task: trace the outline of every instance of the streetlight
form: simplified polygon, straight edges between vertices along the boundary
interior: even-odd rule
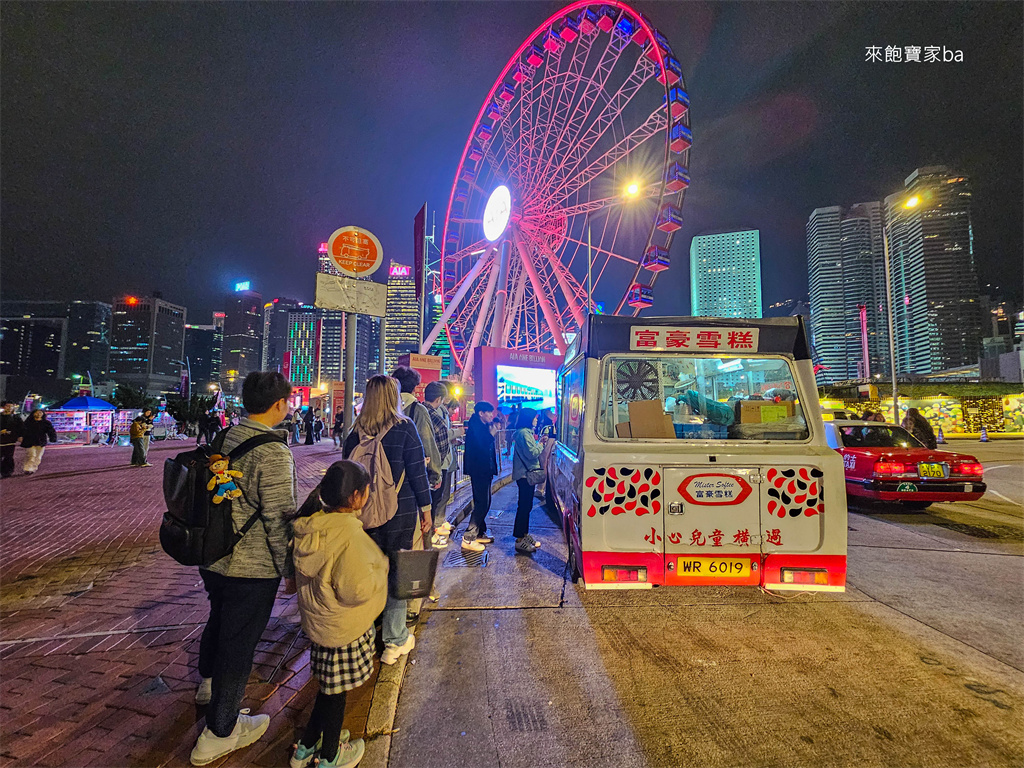
[[[588,210],[586,216],[587,238],[587,297],[588,301],[587,314],[589,315],[593,310],[592,287],[592,246],[591,239],[590,210]],[[623,197],[634,199],[638,197],[641,189],[640,185],[636,180],[628,184],[624,190]],[[590,190],[588,186],[588,205],[590,201]]]
[[[884,266],[886,290],[887,320],[889,341],[890,369],[892,388],[893,410],[893,423],[900,424],[899,416],[897,378],[897,368],[894,337],[895,333],[892,295],[891,268],[891,260],[888,221],[883,221],[882,235],[883,233]],[[903,209],[912,209],[918,206],[922,199],[917,195],[913,195],[905,200],[902,204]]]

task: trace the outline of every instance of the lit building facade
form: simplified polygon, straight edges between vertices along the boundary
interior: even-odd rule
[[[75,300],[70,302],[56,301],[5,301],[3,305],[4,334],[7,338],[4,354],[0,354],[4,374],[14,370],[32,370],[36,373],[19,375],[34,375],[67,378],[78,376],[85,380],[91,375],[95,381],[104,380],[108,375],[111,337],[112,305],[104,302]]]
[[[905,181],[905,190],[885,198],[885,213],[890,235],[891,271],[897,369],[899,373],[927,374],[976,363],[981,349],[982,327],[979,282],[974,258],[970,180],[942,165],[918,168]],[[917,206],[907,209],[903,204],[912,197],[917,197]]]
[[[288,338],[282,361],[281,373],[295,385],[316,387],[320,383],[321,313],[314,305],[302,304],[288,311]]]
[[[412,267],[391,261],[389,266],[387,288],[387,314],[385,320],[385,358],[386,370],[390,372],[397,366],[400,355],[419,352],[420,339],[419,325],[420,321],[419,306],[417,301]]]
[[[151,394],[164,393],[176,393],[181,381],[181,365],[178,361],[183,359],[186,309],[163,300],[160,296],[146,297],[125,296],[114,300],[110,360],[110,375],[115,381],[141,387]]]
[[[734,231],[703,233],[696,236],[691,241],[690,256],[691,316],[742,318],[762,318],[762,300],[759,231],[754,229],[743,229]]]
[[[260,293],[246,289],[237,289],[226,298],[223,349],[220,369],[221,385],[226,394],[240,395],[242,382],[249,373],[260,369],[263,343],[263,302]]]
[[[289,329],[289,313],[300,307],[302,303],[297,300],[282,297],[278,297],[264,304],[263,315],[263,340],[260,369],[266,371],[273,371],[282,372],[285,353],[287,349]]]
[[[215,367],[215,351],[221,343],[219,329],[213,324],[198,325],[186,324],[185,329],[184,354],[191,374],[194,393],[208,394],[209,385],[219,383],[219,361]]]
[[[71,301],[68,306],[68,328],[67,335],[66,368],[68,375],[79,374],[86,378],[91,374],[95,381],[105,379],[108,373],[111,343],[111,332],[113,307],[110,303],[94,301]]]
[[[0,374],[15,376],[27,376],[60,379],[65,378],[65,354],[67,346],[67,317],[22,316],[4,317],[0,321]],[[4,306],[5,314],[9,314],[9,308]]]

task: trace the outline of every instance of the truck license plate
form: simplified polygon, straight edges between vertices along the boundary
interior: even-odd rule
[[[941,479],[945,477],[944,465],[939,463],[919,463],[919,476],[925,478],[937,478]]]
[[[677,559],[676,568],[677,575],[721,576],[734,578],[739,577],[749,577],[751,573],[751,561],[746,558],[693,558],[681,557]]]

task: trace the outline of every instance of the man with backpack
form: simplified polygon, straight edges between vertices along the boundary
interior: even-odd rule
[[[289,521],[296,508],[296,483],[294,461],[287,444],[287,432],[272,429],[288,415],[291,384],[278,372],[252,372],[244,379],[241,396],[248,416],[215,440],[209,466],[214,473],[208,488],[222,495],[222,501],[209,507],[214,511],[229,503],[234,532],[242,534],[228,554],[199,570],[210,601],[210,616],[201,638],[198,669],[203,678],[195,696],[198,704],[207,704],[206,725],[191,754],[192,765],[205,765],[254,742],[267,730],[270,716],[238,714],[257,645],[271,615],[281,578],[292,579],[294,571],[290,551],[291,525]],[[254,437],[254,446],[240,455],[230,456],[231,451]],[[222,491],[231,483],[239,493]]]

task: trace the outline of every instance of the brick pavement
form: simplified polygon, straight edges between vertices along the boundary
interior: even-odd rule
[[[82,447],[48,449],[38,474],[3,480],[0,491],[0,766],[183,766],[202,725],[203,710],[193,703],[199,640],[208,607],[197,569],[180,566],[161,552],[157,534],[162,512],[161,463],[172,451],[188,449],[189,442],[154,445],[152,468],[128,468],[128,448]],[[256,745],[219,761],[218,765],[283,765],[297,730],[303,726],[317,688],[310,676],[308,642],[302,635],[288,651],[298,629],[293,600],[282,597],[259,646],[244,706],[273,715],[269,731]],[[294,446],[302,497],[339,455],[327,442],[312,446]],[[345,725],[356,737],[364,734],[377,670],[372,680],[350,696]],[[282,667],[270,684],[262,683],[280,662]]]

